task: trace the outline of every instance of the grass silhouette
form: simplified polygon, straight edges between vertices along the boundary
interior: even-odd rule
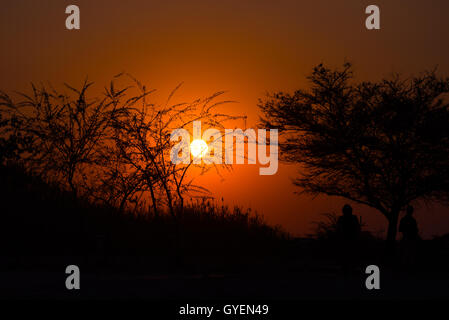
[[[49,268],[53,263],[56,268],[69,261],[78,261],[89,268],[118,268],[129,267],[135,269],[174,271],[178,269],[198,271],[199,266],[215,268],[232,268],[231,264],[244,264],[255,257],[263,257],[278,250],[289,236],[278,227],[272,227],[266,224],[260,215],[237,207],[232,209],[209,200],[197,200],[185,205],[183,209],[178,211],[176,222],[169,213],[155,215],[150,212],[132,212],[94,203],[81,197],[75,197],[72,192],[64,190],[24,171],[20,166],[7,165],[0,167],[0,196],[2,217],[1,230],[3,258],[9,262],[1,265],[13,267],[35,267],[42,264]]]

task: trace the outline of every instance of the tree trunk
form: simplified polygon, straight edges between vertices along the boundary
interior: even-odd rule
[[[388,258],[394,258],[396,249],[396,239],[398,223],[399,214],[399,210],[395,209],[393,209],[390,213],[389,220],[388,218],[389,223],[388,228],[386,246],[387,254]]]
[[[75,199],[76,199],[78,195],[77,193],[77,189],[73,181],[74,177],[74,173],[70,172],[68,178],[68,182],[71,190]]]
[[[125,193],[123,197],[120,202],[119,207],[120,214],[121,213],[123,213],[124,209],[124,207],[128,198],[130,193]]]
[[[162,180],[162,184],[166,194],[168,207],[169,207],[169,211],[172,217],[175,218],[176,218],[176,214],[173,205],[173,200],[171,192],[167,183],[163,178]]]
[[[166,189],[167,199],[168,204],[170,213],[171,213],[172,217],[176,218],[176,215],[173,204],[173,201],[170,190]]]
[[[184,204],[184,199],[181,193],[179,186],[177,188],[177,193],[179,198],[180,208],[180,213],[183,214]]]
[[[150,181],[149,186],[151,196],[152,204],[152,205],[154,212],[155,217],[158,217],[159,215],[158,209],[157,207],[156,198],[154,192],[153,187]]]

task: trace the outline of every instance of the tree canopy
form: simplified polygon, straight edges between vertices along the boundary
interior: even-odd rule
[[[293,182],[306,193],[339,196],[371,207],[380,211],[389,220],[388,239],[394,242],[399,212],[412,202],[417,200],[446,201],[449,189],[449,105],[445,95],[449,92],[449,79],[438,77],[435,70],[407,78],[398,75],[376,82],[355,82],[351,64],[347,63],[340,69],[331,69],[319,64],[308,77],[311,86],[308,90],[300,89],[291,94],[280,92],[268,95],[266,99],[260,101],[259,106],[263,114],[261,121],[263,126],[280,129],[280,154],[282,160],[301,165],[300,174]]]

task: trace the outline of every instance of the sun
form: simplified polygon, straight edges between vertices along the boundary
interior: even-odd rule
[[[190,147],[191,154],[192,154],[194,158],[200,158],[204,157],[208,149],[208,147],[207,143],[203,140],[199,139],[196,139],[191,142]]]

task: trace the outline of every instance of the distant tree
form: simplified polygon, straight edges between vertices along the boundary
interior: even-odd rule
[[[449,79],[436,77],[435,71],[405,79],[397,75],[377,82],[352,83],[353,74],[351,65],[347,63],[339,70],[332,70],[321,65],[316,66],[308,79],[311,85],[310,90],[298,90],[291,94],[279,92],[269,96],[258,104],[263,113],[262,126],[280,129],[280,155],[286,162],[301,164],[300,176],[293,182],[305,192],[314,195],[322,194],[342,197],[375,208],[387,218],[389,224],[387,238],[388,248],[394,248],[399,212],[414,200],[446,201],[449,189],[449,107],[445,95],[449,90]]]

